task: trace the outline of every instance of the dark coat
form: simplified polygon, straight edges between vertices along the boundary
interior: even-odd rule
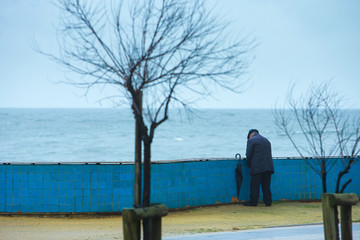
[[[252,138],[248,139],[247,146],[246,155],[248,166],[250,169],[250,174],[254,174],[259,173],[270,171],[272,173],[274,173],[274,167],[272,157],[271,149],[271,145],[269,141],[264,137],[259,134],[255,133]]]

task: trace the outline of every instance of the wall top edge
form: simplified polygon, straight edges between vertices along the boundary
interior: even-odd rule
[[[108,162],[1,162],[0,160],[0,165],[55,165],[134,165],[134,161],[130,161]],[[193,159],[189,159],[167,160],[155,160],[150,163],[155,164],[165,164],[174,163],[195,162],[199,162],[218,161],[239,160],[239,158],[194,158]],[[273,157],[274,160],[301,160],[304,158],[298,157]],[[337,159],[342,158],[339,156],[328,156],[330,157],[326,157],[326,159]],[[307,160],[312,159],[320,159],[318,158],[306,157],[305,159]],[[246,158],[241,158],[241,160],[246,160]],[[357,156],[358,159],[360,156]]]

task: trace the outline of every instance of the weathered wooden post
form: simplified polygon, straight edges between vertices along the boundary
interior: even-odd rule
[[[140,240],[140,221],[146,218],[149,222],[149,230],[148,234],[147,239],[152,240],[161,240],[161,231],[162,233],[161,224],[161,218],[167,215],[168,211],[168,207],[162,204],[155,204],[151,206],[143,208],[127,208],[123,209],[123,222],[124,240]]]
[[[122,210],[123,222],[123,228],[124,240],[140,240],[141,232],[140,224],[140,220],[138,219],[137,218],[134,208],[127,208],[129,209],[124,209]]]
[[[354,193],[338,194],[334,194],[324,193],[322,196],[322,202],[323,216],[324,228],[325,240],[337,240],[336,231],[336,227],[337,229],[335,218],[336,218],[335,213],[335,209],[337,206],[341,206],[341,240],[352,240],[352,217],[351,211],[352,205],[356,205],[359,201],[359,197]]]

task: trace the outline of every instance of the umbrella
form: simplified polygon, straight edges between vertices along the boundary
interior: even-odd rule
[[[238,152],[235,156],[236,159],[238,155],[239,157],[239,161],[235,170],[236,181],[237,185],[237,194],[239,197],[240,190],[242,183],[243,179],[241,163],[241,156]]]

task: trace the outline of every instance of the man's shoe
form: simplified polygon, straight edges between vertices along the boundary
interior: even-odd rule
[[[250,202],[246,202],[245,201],[244,206],[257,206],[257,204]]]

